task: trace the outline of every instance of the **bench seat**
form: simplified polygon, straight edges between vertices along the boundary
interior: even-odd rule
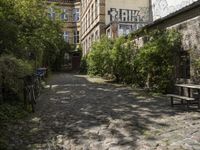
[[[167,94],[166,96],[171,98],[171,105],[173,108],[174,104],[174,98],[181,100],[181,104],[183,104],[183,101],[186,101],[187,103],[187,107],[189,110],[189,105],[191,101],[195,101],[196,99],[193,97],[182,96],[174,94]],[[198,106],[199,108],[200,106],[200,102]]]
[[[167,94],[168,97],[172,97],[182,100],[190,101],[194,101],[196,99],[192,97],[182,96],[174,94]]]

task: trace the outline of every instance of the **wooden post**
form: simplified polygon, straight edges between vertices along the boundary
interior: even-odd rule
[[[173,101],[173,97],[171,97],[171,104],[172,108],[174,105]]]
[[[200,89],[196,90],[198,91],[198,98],[197,96],[198,103],[198,107],[200,110]]]
[[[189,111],[189,103],[191,102],[187,101],[187,108]]]

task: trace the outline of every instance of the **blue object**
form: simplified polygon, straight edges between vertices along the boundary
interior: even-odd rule
[[[45,75],[47,68],[38,68],[36,72],[37,75],[41,77],[43,77]]]

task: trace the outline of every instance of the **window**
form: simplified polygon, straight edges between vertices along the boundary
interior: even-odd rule
[[[75,30],[77,31],[74,31],[74,44],[80,43],[79,42],[79,31]]]
[[[67,10],[66,9],[62,9],[61,20],[66,21],[68,20]]]
[[[80,17],[80,13],[78,8],[75,8],[73,11],[73,20],[75,21],[79,21]]]
[[[91,13],[92,23],[94,20],[94,8],[93,3],[91,9]]]
[[[186,51],[181,51],[180,53],[179,62],[177,68],[178,72],[178,76],[177,74],[178,78],[180,78],[189,79],[190,77],[190,54]]]
[[[90,26],[90,22],[91,16],[90,11],[89,9],[88,16],[89,14],[88,21],[89,26]]]
[[[98,13],[98,0],[95,0],[95,19],[97,17]]]
[[[85,51],[87,51],[88,43],[86,39],[85,46]]]
[[[85,19],[86,23],[86,30],[87,32],[88,24],[88,15],[86,13],[86,21]]]
[[[92,34],[91,39],[91,46],[92,44],[95,40],[94,38],[94,34]]]
[[[56,14],[53,8],[51,7],[49,8],[48,9],[48,15],[49,19],[54,20],[55,20],[55,16]]]
[[[69,34],[66,30],[63,35],[64,39],[65,42],[69,42]]]
[[[132,25],[120,24],[119,27],[119,36],[126,35],[128,35],[132,30]]]
[[[95,39],[97,40],[99,38],[98,35],[98,29],[95,33]]]
[[[89,37],[88,44],[89,48],[91,45],[91,37]]]

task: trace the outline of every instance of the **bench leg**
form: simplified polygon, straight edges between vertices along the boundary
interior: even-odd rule
[[[187,108],[189,111],[189,106],[190,102],[188,100],[187,102]]]
[[[182,99],[181,102],[182,106],[184,103]]]
[[[172,108],[174,105],[173,101],[173,97],[171,97],[171,104]]]
[[[198,98],[198,109],[200,109],[200,98]]]

